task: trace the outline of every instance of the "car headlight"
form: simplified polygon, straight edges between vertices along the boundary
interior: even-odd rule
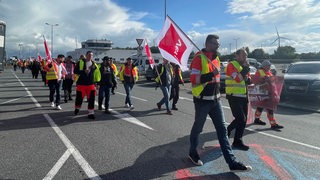
[[[312,84],[312,86],[320,86],[320,81],[314,81]]]

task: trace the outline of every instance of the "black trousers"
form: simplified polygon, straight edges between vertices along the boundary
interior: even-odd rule
[[[72,90],[73,80],[71,79],[64,79],[63,84],[64,95],[64,99],[67,100],[68,98],[71,99],[72,94],[71,96]]]
[[[231,123],[227,128],[229,131],[235,130],[234,142],[237,142],[242,141],[242,138],[246,124],[247,120],[248,102],[247,98],[237,97],[232,97],[232,96],[227,98],[229,103],[234,119]]]
[[[179,85],[175,86],[174,85],[171,87],[170,100],[173,99],[172,106],[174,107],[178,101],[179,97]]]

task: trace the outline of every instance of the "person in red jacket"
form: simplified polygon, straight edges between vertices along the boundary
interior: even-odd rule
[[[261,80],[263,82],[265,82],[269,80],[273,75],[271,71],[270,72],[271,66],[271,62],[267,60],[264,60],[262,63],[262,67],[258,70],[256,71],[255,76]],[[280,129],[284,127],[280,125],[276,122],[275,116],[274,118],[274,113],[272,109],[266,109],[268,119],[272,129]],[[263,109],[262,107],[257,107],[255,113],[255,118],[254,123],[260,125],[265,125],[267,124],[260,119]]]

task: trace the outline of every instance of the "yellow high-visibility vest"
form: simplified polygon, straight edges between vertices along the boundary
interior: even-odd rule
[[[225,83],[226,87],[226,93],[227,95],[231,95],[241,97],[246,97],[246,92],[247,92],[244,78],[241,82],[237,83],[231,76],[226,75],[226,79]],[[238,61],[234,60],[230,62],[233,66],[237,69],[238,73],[242,71],[243,68],[242,67],[239,63]],[[227,70],[227,68],[224,69]]]
[[[94,72],[94,81],[95,83],[100,81],[101,80],[101,76],[100,71],[98,66],[94,61],[93,64],[94,64],[96,68]],[[80,60],[79,63],[79,70],[83,70],[84,65],[84,61],[82,60]],[[75,75],[75,81],[76,83],[80,75],[76,74]]]

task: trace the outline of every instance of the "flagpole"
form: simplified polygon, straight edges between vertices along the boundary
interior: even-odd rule
[[[215,66],[214,65],[211,61],[200,49],[192,40],[188,37],[177,24],[171,19],[169,15],[166,16],[172,21],[172,22],[180,31],[181,32],[186,36],[184,37],[187,37],[187,38],[196,48],[200,53],[206,57],[207,61],[211,63],[213,67],[218,68]]]

